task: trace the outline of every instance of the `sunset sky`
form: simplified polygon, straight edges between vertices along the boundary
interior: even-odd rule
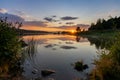
[[[14,21],[19,21],[24,23],[22,24],[24,24],[22,28],[26,29],[37,30],[55,31],[68,30],[72,30],[76,28],[76,26],[79,26],[83,28],[88,28],[91,23],[94,22],[99,18],[103,18],[108,19],[110,15],[111,16],[115,17],[116,16],[120,16],[120,0],[0,0],[0,16],[6,16],[10,19],[7,20]]]

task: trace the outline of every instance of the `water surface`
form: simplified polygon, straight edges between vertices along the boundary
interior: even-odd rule
[[[37,35],[33,36],[23,36],[23,40],[27,43],[32,39],[34,39],[36,42],[36,50],[35,52],[30,54],[26,53],[24,54],[24,58],[23,65],[25,73],[24,71],[23,75],[28,79],[34,79],[38,77],[41,77],[45,79],[52,78],[56,80],[74,80],[83,78],[87,78],[86,77],[94,67],[93,63],[92,65],[94,59],[96,58],[97,54],[96,52],[97,50],[95,46],[96,45],[91,45],[88,39],[79,36],[65,35]],[[89,68],[83,71],[79,71],[75,70],[73,64],[78,61],[82,61],[81,60],[86,64],[90,67]],[[51,75],[47,77],[42,77],[41,74],[41,70],[43,70],[46,69],[55,70],[56,72],[56,73]],[[31,72],[36,71],[36,73],[34,74]]]

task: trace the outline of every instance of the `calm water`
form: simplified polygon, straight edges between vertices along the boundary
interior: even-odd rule
[[[96,54],[97,49],[96,49],[95,45],[91,45],[88,39],[87,38],[79,37],[68,35],[37,35],[35,36],[23,36],[24,41],[25,41],[27,44],[30,39],[34,39],[36,42],[36,49],[35,53],[30,53],[32,54],[25,53],[24,56],[23,67],[25,72],[23,72],[23,74],[25,77],[26,78],[30,80],[30,79],[34,79],[40,77],[44,78],[45,79],[51,79],[52,78],[56,80],[76,80],[82,78],[86,78],[86,77],[89,73],[94,67],[93,63],[92,65],[94,59],[97,57],[97,52]],[[86,64],[90,67],[89,68],[81,72],[75,70],[73,64],[78,61],[79,61],[81,60]],[[41,70],[46,70],[44,69],[48,69],[56,71],[56,73],[51,75],[47,77],[42,77],[41,74]],[[36,71],[34,75],[32,72],[34,71]]]

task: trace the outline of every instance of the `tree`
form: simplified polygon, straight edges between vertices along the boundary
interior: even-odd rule
[[[77,33],[80,33],[81,31],[80,27],[77,27],[76,30]]]
[[[89,31],[94,30],[100,30],[98,31],[107,30],[113,30],[120,29],[120,25],[119,27],[120,23],[120,17],[114,17],[116,18],[110,17],[110,19],[106,20],[102,19],[98,19],[95,25],[95,23],[92,23],[89,29]]]

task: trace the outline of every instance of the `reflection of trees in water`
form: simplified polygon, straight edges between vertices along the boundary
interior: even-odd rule
[[[92,45],[94,44],[95,45],[97,49],[105,49],[103,48],[108,49],[110,48],[110,47],[113,43],[113,38],[99,37],[87,37],[90,42],[91,46]]]
[[[81,37],[78,35],[76,35],[76,41],[79,42]]]
[[[75,37],[76,41],[77,42],[88,42],[87,38],[79,35],[80,34],[76,34],[76,39]]]
[[[99,60],[98,58],[94,60],[95,67],[91,72],[89,76],[89,80],[120,80],[120,38],[119,36],[115,37],[117,36],[105,37],[99,37],[99,36],[97,37],[93,36],[95,37],[90,36],[92,37],[88,36],[90,37],[86,37],[89,41],[91,45],[95,45],[98,50],[99,50],[98,52]],[[77,42],[79,40],[78,35],[76,38]]]

